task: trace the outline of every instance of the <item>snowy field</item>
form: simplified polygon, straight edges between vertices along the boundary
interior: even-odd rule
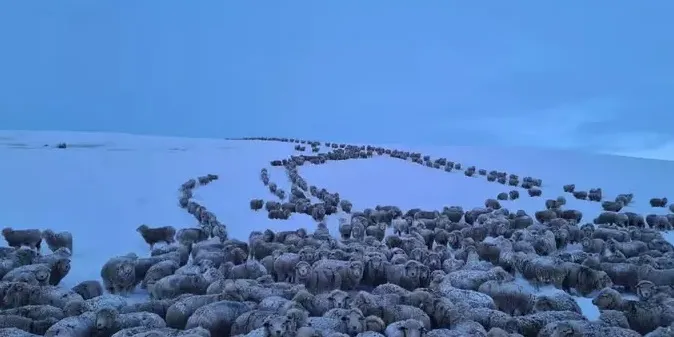
[[[217,174],[221,179],[195,190],[195,200],[214,212],[229,229],[230,236],[246,241],[251,230],[313,228],[315,222],[308,217],[294,214],[289,221],[269,220],[265,212],[253,212],[248,207],[251,198],[270,199],[271,195],[259,180],[260,168],[268,167],[271,179],[289,191],[283,169],[269,167],[270,160],[284,158],[296,152],[291,144],[271,142],[192,139],[88,133],[2,131],[0,135],[0,185],[3,191],[0,221],[3,227],[67,230],[74,234],[73,268],[62,284],[68,288],[86,279],[100,279],[100,267],[111,257],[132,252],[146,256],[150,249],[135,230],[142,222],[152,226],[172,225],[178,228],[196,226],[196,220],[177,205],[178,187],[188,179],[207,174]],[[603,188],[605,197],[611,199],[618,193],[635,193],[635,201],[624,210],[645,214],[665,214],[667,208],[651,208],[648,201],[651,197],[664,197],[674,190],[674,162],[603,155],[593,155],[559,151],[462,147],[409,148],[394,144],[393,148],[416,151],[491,170],[498,170],[543,179],[543,198],[531,198],[520,188],[521,199],[501,203],[511,210],[523,209],[529,213],[544,209],[544,200],[562,195],[562,184],[576,183],[578,189]],[[444,206],[455,205],[466,208],[481,207],[486,198],[496,198],[497,193],[510,191],[511,187],[489,182],[482,176],[466,177],[461,170],[450,173],[386,157],[300,166],[300,172],[308,183],[336,192],[353,202],[355,209],[385,205],[396,205],[402,208],[440,209]],[[583,211],[585,221],[594,218],[601,210],[599,203],[577,200],[567,194],[568,208]],[[589,299],[578,299],[586,315],[594,319],[598,314]],[[336,214],[328,221],[332,232],[336,234]],[[70,145],[67,149],[54,148],[61,141]]]

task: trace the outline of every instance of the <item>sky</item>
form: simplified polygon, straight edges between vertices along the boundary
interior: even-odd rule
[[[283,136],[356,142],[429,144],[542,146],[674,158],[674,20],[674,2],[663,0],[642,1],[614,0],[579,1],[385,1],[381,0],[301,1],[116,1],[104,0],[18,1],[0,1],[0,129],[100,131],[199,137]]]

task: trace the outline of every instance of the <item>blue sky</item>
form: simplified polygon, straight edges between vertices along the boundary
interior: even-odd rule
[[[93,1],[89,0],[17,1],[0,2],[0,129],[109,131],[187,136],[220,137],[258,135],[277,135],[348,141],[429,144],[467,144],[536,145],[620,152],[654,151],[674,140],[674,19],[674,2],[662,0],[644,1],[613,0],[579,1],[327,1]]]

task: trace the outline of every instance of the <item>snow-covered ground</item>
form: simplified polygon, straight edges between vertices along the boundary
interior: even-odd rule
[[[268,166],[272,180],[289,191],[283,169],[269,167],[269,160],[284,158],[295,152],[292,144],[272,142],[177,138],[91,133],[1,131],[0,136],[0,187],[2,191],[0,223],[3,227],[67,230],[73,233],[74,239],[72,270],[64,281],[64,286],[72,286],[83,280],[100,278],[100,268],[110,257],[128,253],[147,254],[149,249],[135,229],[143,222],[152,226],[172,225],[178,228],[196,225],[195,220],[177,205],[178,186],[188,179],[207,174],[219,174],[220,180],[195,190],[195,200],[212,210],[228,228],[231,236],[245,240],[251,230],[313,228],[314,222],[306,216],[293,215],[289,221],[269,220],[264,212],[254,212],[249,209],[249,199],[272,197],[259,180],[260,169]],[[609,199],[619,193],[635,193],[635,201],[626,210],[641,213],[667,213],[666,209],[649,207],[648,198],[667,196],[674,188],[674,162],[605,155],[595,155],[548,150],[462,147],[410,148],[393,144],[393,148],[413,150],[490,170],[499,170],[543,179],[543,198],[531,198],[521,189],[522,199],[503,202],[504,206],[513,210],[522,209],[531,213],[544,208],[545,199],[562,195],[562,184],[574,183],[582,190],[601,186]],[[356,210],[381,204],[396,205],[404,209],[415,207],[434,209],[455,205],[471,208],[483,205],[485,199],[510,190],[508,186],[487,182],[484,177],[466,177],[461,171],[449,173],[386,157],[368,159],[330,162],[325,165],[305,165],[299,170],[308,183],[326,188],[352,201]],[[582,211],[589,220],[601,211],[598,203],[577,200],[567,194],[568,207]],[[578,299],[589,319],[599,315],[589,299]],[[58,149],[53,146],[61,142],[69,143],[68,149]],[[334,215],[329,224],[335,233],[336,219]]]

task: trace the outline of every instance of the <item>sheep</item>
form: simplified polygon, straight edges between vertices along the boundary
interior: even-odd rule
[[[602,202],[601,206],[604,211],[615,212],[619,212],[624,206],[623,202],[621,201],[605,201],[603,202]]]
[[[96,280],[86,280],[79,283],[72,288],[72,290],[81,296],[85,300],[100,296],[103,294],[103,288],[100,282]]]
[[[569,336],[604,336],[627,337],[640,337],[641,334],[628,329],[617,327],[608,327],[599,325],[584,321],[564,320],[566,321],[561,321],[555,322],[554,327],[551,327],[550,336],[554,337]]]
[[[668,199],[665,197],[661,198],[651,198],[649,201],[650,206],[653,207],[666,207],[668,203]]]
[[[571,193],[573,194],[573,196],[577,199],[582,200],[586,200],[588,197],[588,192],[584,191],[575,191]]]
[[[151,228],[144,224],[135,229],[140,233],[146,243],[150,244],[150,249],[153,249],[155,244],[159,242],[164,242],[168,244],[175,242],[176,229],[172,226],[164,226],[155,228]]]
[[[602,289],[596,294],[592,300],[592,304],[596,306],[601,310],[618,310],[623,311],[627,306],[628,300],[623,299],[619,292],[616,290],[608,287]]]
[[[251,210],[256,211],[257,211],[261,210],[264,206],[264,201],[261,199],[252,199],[249,206]]]
[[[622,311],[614,310],[601,310],[598,320],[601,323],[607,326],[613,327],[617,327],[629,329],[629,323],[627,318]]]
[[[352,204],[350,201],[343,199],[342,199],[339,204],[340,208],[346,213],[351,213],[353,205]]]
[[[501,209],[501,205],[498,200],[494,199],[486,199],[484,203],[484,204],[486,208],[490,208],[496,210]]]
[[[103,266],[100,274],[103,281],[103,285],[104,289],[113,294],[124,293],[130,293],[136,285],[136,281],[135,264],[136,258],[131,256],[122,256],[113,258],[107,261]]]
[[[228,240],[228,233],[227,228],[224,224],[216,222],[212,227],[211,230],[211,235],[214,237],[218,238],[220,242],[224,242]]]
[[[141,288],[146,289],[150,288],[159,280],[164,277],[174,274],[180,267],[175,261],[171,260],[165,260],[157,263],[151,266],[147,271],[141,283]]]
[[[365,317],[361,311],[357,309],[353,308],[349,309],[335,308],[327,311],[323,316],[325,318],[337,320],[340,324],[338,328],[334,331],[345,333],[347,333],[352,336],[364,331],[365,327]]]
[[[419,261],[411,260],[402,264],[398,264],[388,265],[386,268],[386,280],[391,283],[397,284],[409,290],[412,290],[419,286],[420,265]]]
[[[193,244],[207,240],[210,235],[203,230],[199,228],[182,228],[176,232],[176,236],[175,237],[178,242],[183,245],[191,248]]]
[[[425,335],[427,330],[420,321],[413,319],[407,319],[407,320],[395,322],[387,326],[384,333],[388,337],[421,337]]]
[[[3,236],[10,247],[18,248],[22,246],[27,246],[32,249],[41,250],[42,235],[41,231],[36,229],[16,230],[10,227],[5,227],[2,231]]]
[[[528,188],[527,191],[529,195],[529,196],[534,197],[540,197],[542,194],[542,190],[536,187],[530,187],[532,188]]]
[[[189,248],[180,244],[175,245],[167,245],[159,247],[155,247],[151,252],[151,257],[159,256],[160,257],[165,257],[168,259],[174,260],[174,257],[178,257],[177,261],[180,267],[186,265],[189,259],[190,253]],[[176,255],[170,255],[174,253]]]
[[[341,238],[345,240],[350,238],[351,236],[352,227],[352,223],[343,218],[340,218],[339,221],[338,230],[340,234]]]
[[[242,264],[234,265],[234,263],[230,262],[223,263],[220,267],[221,272],[225,278],[234,279],[255,279],[269,274],[265,266],[261,263],[255,260],[248,260]]]
[[[30,274],[32,279],[36,280],[36,285],[48,285],[51,272],[51,268],[46,264],[32,264],[18,267],[8,272],[2,279],[2,281],[17,281],[24,274]]]
[[[381,308],[381,312],[380,316],[386,324],[390,324],[399,321],[409,319],[414,319],[420,321],[426,329],[431,329],[431,320],[429,316],[420,308],[402,304],[395,304],[397,305],[384,306]]]
[[[581,308],[572,296],[565,292],[556,292],[549,295],[536,295],[533,303],[532,312],[553,311],[570,311],[574,312],[581,313]]]
[[[241,334],[247,334],[261,328],[264,332],[264,336],[268,336],[283,337],[287,335],[288,331],[287,317],[276,314],[274,312],[268,311],[253,310],[245,313],[236,318],[231,328],[230,336],[235,336]]]
[[[532,309],[534,295],[524,289],[524,287],[513,282],[504,282],[493,280],[484,283],[477,289],[480,293],[488,295],[494,305],[491,309],[497,308],[506,313],[512,315],[523,315],[529,313]]]
[[[46,337],[89,337],[95,330],[95,314],[92,312],[87,312],[77,316],[67,317],[59,321],[47,329],[44,335]]]
[[[296,270],[296,266],[300,261],[300,256],[296,253],[283,253],[274,260],[273,269],[277,278],[277,281],[284,282],[293,282],[295,276]]]
[[[116,310],[111,308],[102,308],[96,312],[95,325],[96,333],[109,336],[117,332],[122,329],[141,326],[143,327],[156,328],[165,328],[166,324],[163,319],[154,313],[144,312],[140,312],[121,314]]]
[[[49,318],[53,318],[58,320],[62,319],[66,317],[64,311],[60,308],[54,306],[48,305],[28,305],[15,308],[8,309],[0,311],[0,316],[9,315],[14,315],[23,317],[28,318],[32,320],[44,320]]]
[[[302,261],[297,264],[296,269],[295,279],[304,283],[307,288],[316,291],[325,291],[338,288],[342,288],[343,278],[342,274],[339,269],[325,266],[311,267],[306,261]]]
[[[175,274],[164,277],[160,280],[156,281],[150,292],[151,299],[165,299],[174,298],[182,294],[189,293],[197,295],[205,294],[209,285],[204,276],[197,274],[191,274],[181,275]]]
[[[452,286],[460,289],[473,290],[477,290],[484,283],[491,280],[504,281],[514,281],[514,277],[500,267],[495,267],[487,271],[471,270],[461,270],[449,273],[445,278]]]
[[[573,193],[575,190],[575,184],[566,184],[568,185],[563,185],[563,191],[569,193]]]
[[[47,229],[42,232],[42,237],[45,241],[52,252],[56,252],[60,248],[67,248],[72,254],[73,250],[73,242],[72,233],[65,231],[57,233],[50,229]]]
[[[341,277],[341,284],[344,289],[353,289],[359,285],[363,276],[364,266],[363,262],[359,261],[344,261],[323,259],[315,262],[312,266],[312,269],[329,268],[336,269],[339,273]]]
[[[226,294],[211,294],[209,295],[191,295],[180,298],[175,301],[169,306],[166,308],[165,321],[168,327],[179,329],[184,329],[188,319],[197,309],[205,305],[226,299]]]
[[[237,317],[250,310],[249,306],[244,303],[224,300],[205,305],[197,309],[188,319],[186,325],[186,329],[201,327],[210,331],[211,335],[216,336],[225,336],[229,335],[231,328]]]
[[[509,325],[511,331],[515,331],[526,337],[534,337],[538,335],[539,331],[543,329],[548,324],[555,322],[573,320],[583,321],[587,319],[577,312],[567,311],[545,311],[543,312],[534,313],[523,316],[513,317],[513,318]]]
[[[567,289],[571,287],[575,288],[581,295],[587,295],[597,290],[613,286],[613,282],[606,272],[599,270],[595,270],[585,266],[573,263],[564,262],[561,267],[566,273],[566,277],[564,281],[563,287]]]

